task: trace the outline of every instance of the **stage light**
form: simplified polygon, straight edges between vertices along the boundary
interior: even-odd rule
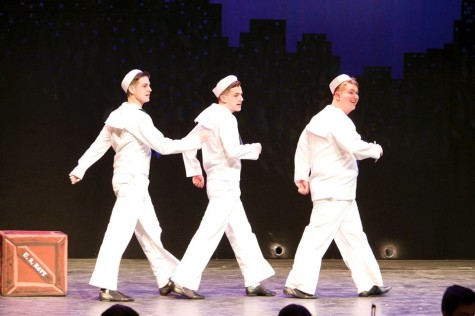
[[[271,258],[288,258],[289,254],[287,249],[288,248],[283,245],[279,243],[270,243],[268,247],[268,251],[270,259]]]
[[[380,251],[381,257],[385,259],[397,259],[399,256],[398,247],[394,244],[385,244],[381,247]]]

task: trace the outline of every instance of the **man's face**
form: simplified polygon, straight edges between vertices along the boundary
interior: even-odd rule
[[[150,97],[152,89],[151,88],[150,82],[148,77],[144,76],[138,80],[136,84],[130,87],[130,91],[134,96],[142,105],[150,101]]]
[[[345,114],[348,114],[354,110],[359,100],[359,90],[357,86],[353,84],[349,83],[348,83],[341,87],[340,87],[338,92],[339,94],[341,108]]]
[[[241,108],[243,100],[243,95],[242,88],[239,86],[230,89],[228,93],[221,96],[222,100],[224,104],[232,113],[241,111]]]

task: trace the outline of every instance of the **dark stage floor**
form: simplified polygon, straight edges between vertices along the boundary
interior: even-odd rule
[[[119,289],[135,298],[135,302],[127,304],[143,315],[256,315],[260,316],[277,315],[279,310],[287,304],[294,303],[306,306],[313,315],[371,315],[371,305],[376,305],[376,315],[440,315],[440,300],[446,287],[453,284],[459,284],[475,289],[475,261],[422,261],[394,260],[380,261],[383,277],[386,284],[394,286],[387,296],[375,298],[358,298],[349,273],[342,260],[325,260],[321,274],[317,294],[321,297],[316,300],[302,300],[285,297],[282,293],[284,283],[292,264],[292,260],[282,259],[269,260],[277,274],[263,284],[279,293],[275,297],[245,297],[241,274],[235,260],[212,260],[205,271],[199,292],[205,296],[206,300],[196,301],[178,298],[172,295],[160,297],[153,277],[146,259],[131,260],[122,261]],[[98,291],[88,283],[95,259],[70,259],[68,263],[68,295],[64,297],[0,297],[0,315],[99,315],[113,303],[101,302],[97,300]]]

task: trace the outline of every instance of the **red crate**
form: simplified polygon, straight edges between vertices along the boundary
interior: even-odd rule
[[[0,294],[4,296],[65,296],[67,292],[67,235],[58,231],[29,231],[5,230],[0,232]]]

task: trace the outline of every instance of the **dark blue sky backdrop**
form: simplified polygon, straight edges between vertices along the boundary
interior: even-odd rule
[[[392,66],[394,78],[402,78],[403,56],[405,52],[425,52],[429,48],[443,48],[444,44],[453,41],[453,21],[461,18],[461,0],[455,0],[282,0],[210,0],[211,3],[222,3],[223,13],[223,36],[229,37],[230,46],[238,46],[240,33],[249,31],[249,19],[282,19],[287,21],[287,51],[295,53],[297,41],[301,40],[303,33],[324,33],[332,44],[333,54],[341,57],[341,71],[353,75],[361,75],[365,66]]]

